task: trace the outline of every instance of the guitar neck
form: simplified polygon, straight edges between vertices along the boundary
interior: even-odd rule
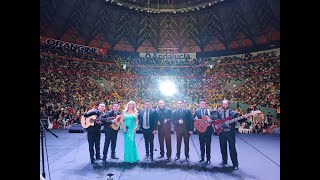
[[[109,117],[107,118],[102,118],[92,119],[92,121],[109,121],[114,119],[114,117]]]
[[[241,119],[245,118],[245,116],[240,116],[235,118],[225,122],[227,125],[228,125]]]
[[[241,119],[245,118],[246,115],[251,114],[249,115],[254,115],[258,113],[261,113],[261,111],[259,110],[255,111],[253,111],[245,115],[237,117],[233,119],[229,120],[225,122],[227,125],[237,121]]]

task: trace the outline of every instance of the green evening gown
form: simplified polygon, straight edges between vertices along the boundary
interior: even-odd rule
[[[124,118],[124,126],[127,127],[127,131],[124,135],[124,162],[128,162],[133,163],[139,161],[139,159],[136,145],[135,140],[135,136],[134,129],[136,126],[135,122],[136,118],[136,115],[134,114],[129,114],[125,113]]]

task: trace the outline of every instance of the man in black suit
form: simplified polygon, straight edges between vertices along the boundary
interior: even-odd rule
[[[106,113],[107,115],[108,121],[104,121],[104,129],[102,130],[105,134],[105,138],[103,154],[103,163],[106,164],[106,160],[110,142],[111,142],[111,158],[114,159],[120,159],[116,156],[115,151],[117,138],[118,130],[120,126],[120,122],[119,122],[121,113],[119,110],[119,104],[116,102],[114,102],[111,110]],[[119,124],[119,126],[118,127],[115,125]]]
[[[199,135],[200,148],[201,156],[199,161],[197,162],[203,162],[205,153],[206,153],[206,157],[207,161],[206,164],[209,165],[211,164],[211,160],[210,162],[211,156],[211,139],[213,131],[212,122],[213,122],[211,118],[214,113],[209,109],[206,106],[206,101],[203,99],[201,99],[199,105],[199,109],[196,110],[194,115],[195,121],[202,119],[205,116],[207,116],[207,120],[209,124],[210,122],[210,126],[207,127],[206,131],[202,133],[197,130],[197,132]]]
[[[144,158],[145,159],[147,159],[149,156],[151,161],[153,161],[154,139],[154,134],[155,134],[157,130],[157,126],[158,114],[154,109],[151,109],[150,104],[150,103],[147,99],[144,103],[144,109],[140,111],[138,117],[139,123],[139,127],[142,131],[144,139],[145,139],[145,146],[146,154]]]
[[[94,125],[87,128],[87,137],[89,145],[89,149],[91,164],[97,164],[96,160],[101,160],[100,152],[100,148],[101,130],[101,121],[94,121]],[[105,105],[104,103],[100,103],[97,108],[92,109],[85,113],[84,114],[83,116],[87,118],[88,117],[95,115],[98,117],[96,118],[106,118],[107,116],[105,112],[104,114],[105,109]],[[94,154],[96,155],[96,159],[94,158]],[[94,148],[95,146],[95,152],[94,150],[93,146]]]
[[[190,162],[189,155],[189,138],[190,136],[193,132],[193,118],[190,109],[184,108],[184,101],[182,100],[178,100],[176,105],[177,109],[173,112],[173,116],[172,118],[173,120],[177,138],[177,152],[174,161],[176,161],[181,158],[180,157],[181,148],[182,136],[184,140],[185,153],[185,157],[187,162]]]
[[[222,130],[219,134],[219,135],[220,148],[222,156],[222,160],[219,165],[225,166],[227,163],[227,156],[228,158],[227,151],[227,143],[229,143],[229,151],[234,170],[238,170],[238,165],[239,165],[237,157],[237,153],[235,145],[235,137],[236,131],[235,126],[235,122],[231,123],[232,124],[227,125],[224,123],[222,123]],[[222,108],[218,109],[217,118],[218,119],[222,120],[231,116],[232,119],[238,117],[239,115],[238,113],[234,111],[229,108],[230,101],[228,100],[223,100],[222,103]],[[239,120],[239,122],[244,122],[249,116],[247,113],[242,120]]]
[[[167,154],[166,152],[167,158],[167,159],[170,163],[171,159],[172,150],[171,143],[171,127],[172,115],[172,111],[170,108],[166,107],[165,106],[164,100],[160,99],[162,100],[159,100],[158,105],[157,112],[159,116],[157,121],[158,125],[158,135],[160,147],[160,155],[157,157],[160,158],[164,157],[164,139],[166,143]]]

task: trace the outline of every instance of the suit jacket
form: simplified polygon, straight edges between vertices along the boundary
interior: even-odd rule
[[[156,110],[150,108],[149,111],[149,120],[150,130],[153,131],[157,129],[157,121],[159,118],[158,114]],[[139,124],[139,128],[141,129],[145,129],[143,127],[143,118],[145,110],[146,109],[144,109],[140,111],[138,115]]]
[[[159,116],[158,115],[158,120],[156,121],[159,121],[161,123],[160,126],[158,124],[158,129],[166,128],[167,129],[171,130],[172,114],[172,110],[170,108],[166,107],[162,108],[164,109],[157,108],[156,110]],[[165,125],[164,122],[164,118],[167,119],[168,122]]]
[[[116,131],[119,129],[115,130],[109,126],[113,123],[109,121],[104,121],[103,123],[104,127],[102,131],[106,133],[110,132],[111,131]],[[114,110],[111,110],[107,112],[106,115],[107,118],[113,117],[117,117],[116,116],[121,114],[120,110],[119,112],[118,110],[116,115]]]
[[[216,119],[216,111],[206,108],[203,110],[205,110],[204,115],[208,116],[209,118],[213,120]],[[194,114],[194,118],[197,117],[198,119],[202,119],[203,118],[201,114],[201,109],[197,109]],[[213,127],[210,125],[209,127],[208,125],[206,132],[213,131]],[[196,131],[201,134],[198,130]]]
[[[189,131],[193,131],[194,126],[193,128],[194,123],[192,122],[194,122],[191,111],[192,110],[183,108],[181,109],[182,113],[181,111],[180,113],[180,109],[176,109],[173,113],[172,118],[172,120],[174,123],[175,130],[178,132],[183,132],[185,130]],[[179,124],[179,119],[181,119],[183,120],[183,124]]]
[[[96,115],[98,119],[99,118],[105,118],[107,117],[107,114],[106,113],[102,113],[102,116],[101,113],[98,110],[99,109],[95,109],[97,110],[88,113],[89,112],[84,113],[83,117],[84,116],[85,117],[89,117],[93,115]],[[94,123],[94,126],[90,126],[87,128],[87,132],[91,133],[92,132],[100,132],[101,128],[101,124],[98,124]],[[101,117],[100,116],[101,114]]]

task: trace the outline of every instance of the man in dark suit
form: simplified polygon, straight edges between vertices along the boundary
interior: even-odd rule
[[[211,164],[211,160],[210,162],[211,156],[211,139],[213,131],[212,122],[213,122],[211,118],[214,113],[215,112],[211,110],[206,107],[206,101],[203,99],[201,99],[199,105],[199,109],[196,110],[194,115],[195,121],[200,120],[205,116],[207,116],[207,120],[209,124],[210,122],[210,126],[207,127],[206,131],[202,133],[197,130],[197,134],[199,134],[200,150],[201,154],[199,155],[201,156],[199,161],[197,162],[203,162],[205,153],[206,153],[206,157],[207,161],[206,164],[209,165]]]
[[[181,148],[182,136],[184,140],[185,153],[185,157],[187,162],[190,162],[189,155],[189,138],[190,136],[193,132],[193,118],[190,109],[184,108],[184,101],[182,100],[178,100],[176,105],[176,109],[173,113],[172,120],[173,118],[174,126],[176,131],[177,141],[177,152],[174,161],[176,161],[181,158],[180,157]]]
[[[109,120],[108,121],[104,121],[104,129],[102,130],[105,134],[105,138],[103,154],[103,163],[106,164],[106,160],[109,147],[111,141],[111,158],[114,159],[120,159],[116,156],[115,151],[117,138],[118,130],[120,126],[120,121],[121,113],[119,110],[119,104],[116,102],[114,102],[111,110],[106,113]]]
[[[158,125],[158,135],[160,147],[160,155],[157,157],[160,158],[164,157],[164,139],[166,143],[167,154],[166,152],[167,158],[167,159],[170,163],[171,159],[172,150],[171,143],[171,127],[172,115],[172,111],[170,108],[166,107],[165,106],[164,100],[160,99],[158,103],[157,114],[158,112],[159,117],[157,121]]]
[[[101,130],[101,121],[94,121],[94,125],[93,126],[89,126],[86,130],[87,130],[87,137],[89,145],[89,149],[91,164],[97,164],[96,160],[101,160],[100,152],[100,148]],[[104,103],[100,103],[97,108],[92,109],[82,115],[86,118],[95,115],[98,117],[96,118],[106,118],[106,113],[104,113],[105,109],[105,105]],[[96,158],[95,160],[94,155],[95,153]],[[95,152],[94,150],[93,146],[94,148],[95,146]]]
[[[158,114],[154,109],[151,109],[150,104],[150,103],[147,99],[144,103],[144,109],[140,111],[138,117],[139,123],[139,127],[142,131],[144,139],[145,139],[145,146],[146,154],[144,158],[145,159],[147,159],[149,156],[151,161],[153,161],[154,139],[154,134],[155,134],[157,130],[157,126]]]
[[[235,137],[236,131],[235,126],[235,122],[231,123],[232,124],[227,125],[224,123],[222,123],[222,130],[219,134],[219,135],[220,148],[222,156],[222,160],[219,165],[225,166],[227,163],[227,156],[228,158],[227,151],[227,143],[229,143],[229,151],[234,170],[238,170],[238,165],[239,165],[237,157],[237,153],[235,145]],[[232,119],[238,117],[239,115],[238,113],[234,111],[229,108],[230,101],[226,99],[222,101],[222,108],[218,109],[217,118],[218,119],[222,120],[231,116]],[[240,122],[244,122],[249,116],[250,115],[245,115],[243,119],[238,121]]]

